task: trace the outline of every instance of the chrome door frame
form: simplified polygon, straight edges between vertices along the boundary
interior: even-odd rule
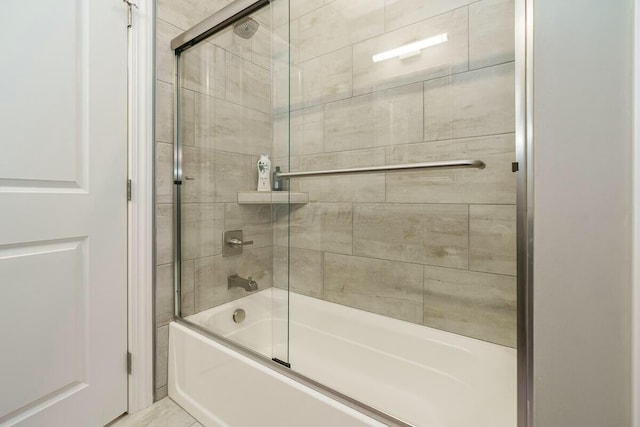
[[[533,170],[533,16],[534,0],[515,0],[515,65],[516,87],[516,129],[517,193],[517,339],[518,427],[533,427],[533,422],[533,302],[533,229],[534,225],[533,210],[533,193],[534,189]]]

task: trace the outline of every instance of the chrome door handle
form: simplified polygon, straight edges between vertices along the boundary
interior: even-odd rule
[[[243,241],[239,239],[233,238],[226,241],[227,244],[232,247],[239,247],[247,245],[251,245],[254,243],[251,239],[251,241]]]

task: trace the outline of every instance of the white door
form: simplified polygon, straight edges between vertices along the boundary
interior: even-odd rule
[[[127,410],[126,342],[126,8],[122,0],[3,0],[0,22],[0,196],[0,425],[43,426],[101,426]]]

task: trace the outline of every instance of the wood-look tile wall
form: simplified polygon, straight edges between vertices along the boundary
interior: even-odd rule
[[[194,178],[183,185],[183,234],[188,244],[183,248],[182,309],[187,315],[245,295],[225,289],[227,274],[253,275],[262,288],[286,283],[288,276],[294,292],[506,345],[515,346],[515,176],[510,172],[514,154],[514,67],[513,0],[277,0],[257,16],[261,28],[249,41],[238,37],[229,29],[185,53],[183,87],[180,107],[185,174]],[[173,123],[174,63],[169,40],[227,4],[229,0],[158,0],[157,43],[156,177],[156,324],[157,328],[156,381],[158,399],[166,394],[168,326],[173,310]],[[385,174],[306,179],[292,182],[292,189],[309,193],[311,204],[291,206],[291,260],[287,260],[288,207],[237,206],[237,191],[252,190],[256,182],[255,164],[259,154],[270,153],[274,164],[304,170],[468,158],[485,160],[487,169]],[[408,58],[372,63],[372,55],[446,31],[449,41]],[[240,228],[256,243],[240,257],[221,258],[221,231]]]

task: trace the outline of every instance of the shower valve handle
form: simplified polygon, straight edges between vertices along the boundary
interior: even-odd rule
[[[227,239],[227,244],[232,247],[239,247],[247,245],[251,245],[255,242],[251,241],[243,241],[239,239],[233,238],[228,240]]]

